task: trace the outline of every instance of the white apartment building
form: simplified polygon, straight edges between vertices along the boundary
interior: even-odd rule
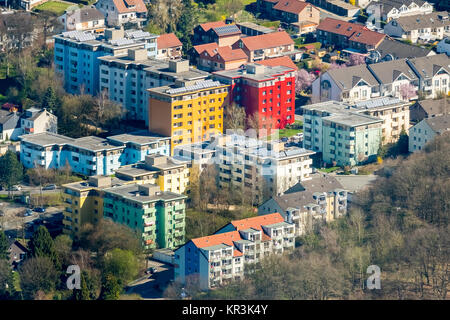
[[[416,152],[422,150],[427,143],[433,140],[436,136],[444,133],[450,131],[450,114],[443,115],[424,119],[414,126],[409,129],[409,152]]]
[[[175,281],[184,284],[192,277],[197,279],[201,289],[210,289],[229,281],[243,279],[246,265],[257,263],[262,259],[272,254],[281,254],[286,251],[292,250],[295,246],[294,236],[295,232],[295,225],[284,221],[283,217],[278,213],[232,221],[214,234],[210,236],[193,239],[175,251]]]

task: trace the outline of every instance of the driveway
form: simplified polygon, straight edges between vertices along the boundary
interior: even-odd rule
[[[163,263],[155,260],[149,260],[148,264],[149,268],[153,267],[157,267],[157,272],[151,275],[147,275],[136,280],[129,284],[126,291],[127,294],[138,294],[144,299],[163,299],[163,293],[169,284],[169,281],[174,278],[174,273],[173,266],[168,264]]]

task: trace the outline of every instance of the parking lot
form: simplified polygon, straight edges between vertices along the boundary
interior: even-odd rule
[[[126,287],[126,294],[138,294],[144,299],[163,299],[163,293],[169,284],[174,275],[173,266],[168,264],[163,263],[152,259],[148,260],[148,267],[150,268],[154,267],[158,270],[153,274],[149,274],[134,281]]]

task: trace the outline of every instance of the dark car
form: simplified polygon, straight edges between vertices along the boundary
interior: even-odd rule
[[[54,190],[58,187],[54,184],[49,184],[51,185],[48,185],[42,188],[42,190]]]
[[[41,207],[37,207],[33,210],[36,212],[43,213],[46,211],[45,208]]]

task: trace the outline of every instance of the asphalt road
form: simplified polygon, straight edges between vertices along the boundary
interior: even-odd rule
[[[30,192],[30,194],[39,194],[40,192],[40,187],[34,187],[21,185],[21,190],[19,191],[11,191],[12,193],[16,195],[26,191],[26,192]],[[58,187],[54,190],[42,190],[42,193],[57,193],[61,191],[61,189],[62,188]],[[1,190],[0,193],[0,195],[8,195],[8,191],[6,190]]]
[[[136,280],[129,284],[126,293],[129,294],[138,294],[144,299],[163,299],[163,293],[169,284],[169,281],[174,278],[174,273],[173,266],[166,264],[160,262],[155,260],[149,260],[149,268],[153,267],[157,267],[157,272],[151,275],[146,275],[146,276]]]

